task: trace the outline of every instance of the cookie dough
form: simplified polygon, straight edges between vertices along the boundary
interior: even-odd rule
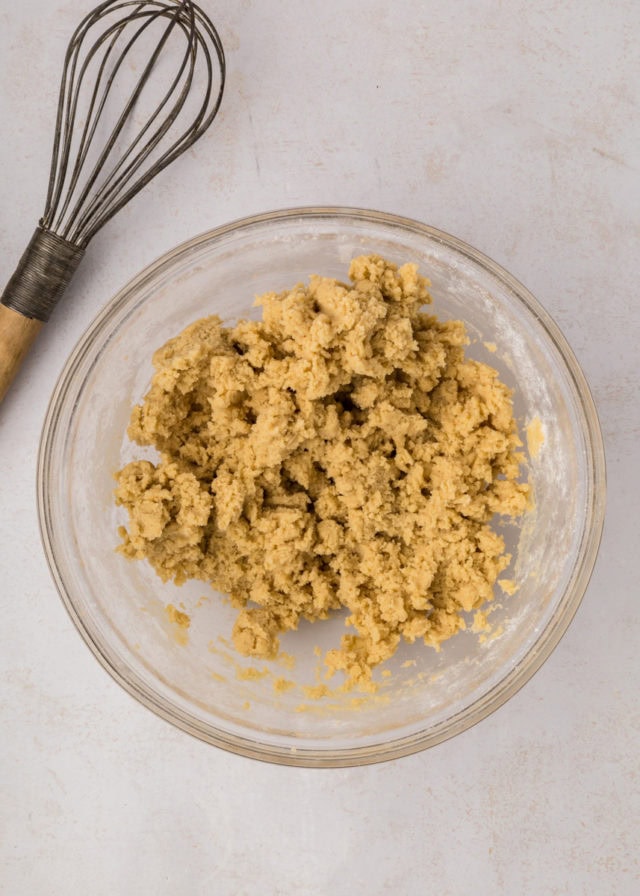
[[[200,319],[155,352],[153,383],[142,404],[133,410],[128,434],[136,443],[157,448],[159,461],[135,460],[117,474],[116,502],[128,510],[128,527],[121,527],[121,551],[127,558],[146,558],[163,580],[202,579],[229,596],[239,611],[233,634],[234,647],[244,655],[271,659],[278,653],[280,633],[296,629],[301,619],[317,621],[346,606],[350,631],[325,657],[329,672],[343,671],[350,683],[369,681],[373,666],[391,657],[402,639],[436,647],[465,626],[465,615],[492,600],[494,582],[510,562],[501,536],[490,525],[494,513],[516,518],[527,510],[529,487],[520,480],[521,446],[513,416],[510,392],[490,366],[465,358],[466,332],[461,321],[441,321],[421,310],[431,299],[415,264],[395,265],[373,254],[352,260],[348,284],[317,275],[285,292],[262,295],[262,319],[225,327],[217,316]]]

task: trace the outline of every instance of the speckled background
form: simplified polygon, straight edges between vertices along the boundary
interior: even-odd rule
[[[227,91],[217,126],[97,237],[73,286],[0,410],[0,712],[0,892],[15,896],[59,894],[346,896],[353,894],[573,894],[631,896],[639,891],[638,524],[640,411],[638,392],[640,201],[640,5],[636,1],[358,0],[201,0],[221,31],[229,66]],[[605,434],[609,481],[608,513],[600,559],[578,616],[548,663],[516,697],[474,729],[425,753],[383,766],[323,772],[272,767],[226,754],[180,733],[134,702],[99,667],[73,628],[56,594],[41,551],[35,505],[35,462],[40,429],[52,386],[71,348],[99,309],[137,271],[167,249],[200,231],[253,212],[313,203],[372,207],[411,216],[458,235],[496,259],[528,286],[562,326],[591,383]],[[90,5],[82,0],[0,3],[0,282],[8,278],[43,208],[61,57],[70,33]]]

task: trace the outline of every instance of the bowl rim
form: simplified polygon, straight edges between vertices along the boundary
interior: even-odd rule
[[[159,256],[123,286],[99,312],[80,337],[62,369],[51,396],[42,427],[37,463],[37,498],[40,535],[47,562],[61,600],[80,635],[101,665],[131,696],[158,715],[184,731],[204,741],[243,756],[282,765],[305,767],[346,767],[371,764],[410,755],[449,739],[483,720],[513,696],[537,672],[556,647],[574,617],[581,602],[594,568],[603,530],[606,501],[606,470],[603,440],[595,403],[582,369],[558,325],[524,285],[488,256],[451,234],[407,217],[369,209],[344,206],[303,206],[275,210],[240,218],[203,232]],[[161,697],[131,674],[127,675],[107,646],[97,642],[70,598],[55,557],[47,480],[49,463],[57,425],[74,373],[105,326],[143,285],[191,251],[240,230],[246,230],[265,223],[295,219],[326,218],[361,221],[412,231],[452,248],[504,283],[541,325],[564,362],[586,423],[585,437],[588,471],[586,524],[583,531],[570,580],[552,618],[520,662],[478,700],[432,727],[385,743],[336,749],[275,746],[218,729],[198,720]]]

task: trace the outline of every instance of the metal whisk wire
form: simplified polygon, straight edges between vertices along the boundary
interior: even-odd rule
[[[71,39],[64,61],[45,211],[15,271],[0,298],[0,401],[5,393],[35,337],[68,286],[92,237],[146,184],[204,134],[218,112],[225,84],[225,58],[219,35],[210,20],[192,0],[105,0],[79,24]],[[113,126],[107,125],[110,108],[118,100],[116,86],[133,72],[135,76],[126,89]],[[175,64],[164,92],[159,91],[162,66]],[[174,36],[185,41],[184,48],[173,58],[171,53]],[[137,55],[142,62],[139,76],[135,64]],[[151,111],[143,113],[143,98]],[[155,27],[163,29],[157,38]]]
[[[84,19],[71,39],[64,62],[47,199],[41,226],[58,234],[78,246],[85,247],[98,230],[154,177],[198,139],[211,123],[219,108],[225,82],[225,60],[221,41],[211,22],[191,0],[176,3],[169,0],[107,0]],[[79,184],[114,82],[134,46],[151,26],[164,18],[169,22],[136,83],[82,188]],[[178,27],[186,37],[185,50],[173,81],[133,140],[103,179],[99,181],[111,153],[132,115],[138,100],[161,53],[171,34]],[[202,101],[189,125],[152,163],[145,167],[156,148],[175,123],[190,94],[199,59],[202,54],[204,77]],[[72,153],[80,99],[92,63],[101,52],[102,57],[88,103],[88,109],[73,162]],[[117,48],[126,32],[132,33],[123,47]],[[82,51],[90,35],[93,41],[83,57]],[[219,72],[219,82],[216,91],[214,58]],[[126,12],[125,17],[113,21],[113,13]]]

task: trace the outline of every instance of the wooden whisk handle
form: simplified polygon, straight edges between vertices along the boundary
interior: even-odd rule
[[[0,400],[1,402],[43,323],[47,321],[51,313],[67,286],[84,254],[84,250],[52,232],[38,226],[0,300]]]
[[[42,321],[27,317],[0,303],[0,401],[2,401],[22,362],[32,344],[43,325]]]

